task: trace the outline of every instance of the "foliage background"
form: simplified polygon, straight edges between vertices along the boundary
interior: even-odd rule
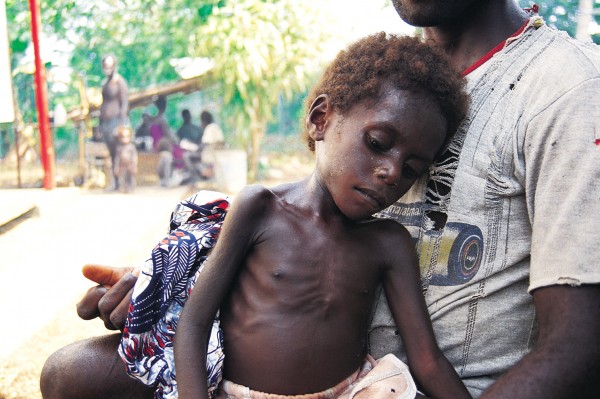
[[[60,104],[69,110],[79,105],[80,96],[75,82],[80,81],[92,92],[100,87],[103,78],[99,60],[106,54],[114,54],[119,62],[119,71],[127,80],[132,91],[176,81],[180,79],[174,60],[208,57],[214,60],[214,71],[206,89],[192,95],[174,95],[169,97],[167,119],[175,130],[179,125],[181,108],[190,108],[197,123],[201,109],[210,109],[223,127],[230,144],[241,147],[254,156],[252,163],[257,163],[264,134],[297,134],[305,94],[324,62],[335,54],[328,43],[335,40],[342,41],[349,32],[331,23],[329,17],[336,12],[331,4],[344,5],[344,1],[302,2],[290,0],[159,0],[150,2],[142,0],[41,0],[43,40],[42,49],[47,68],[50,111]],[[11,56],[17,102],[24,122],[34,124],[37,119],[33,86],[29,2],[21,0],[6,0]],[[539,0],[540,12],[549,24],[574,35],[577,23],[579,0]],[[56,152],[59,159],[72,160],[77,154],[77,131],[72,124],[54,129]],[[141,122],[141,112],[154,113],[153,107],[133,109],[129,115],[134,128]],[[390,7],[389,0],[363,3],[355,1],[353,7],[374,8]],[[14,126],[0,125],[9,142],[14,142]],[[521,6],[529,7],[532,1],[518,0]],[[8,148],[0,145],[0,156],[4,156]],[[594,34],[591,38],[600,44],[600,34]],[[595,6],[600,8],[600,0],[592,0]]]

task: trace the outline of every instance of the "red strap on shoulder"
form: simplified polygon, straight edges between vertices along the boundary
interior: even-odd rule
[[[475,70],[480,66],[490,59],[493,55],[502,50],[505,46],[508,39],[515,37],[519,35],[524,31],[530,21],[528,19],[518,30],[506,39],[497,45],[491,50],[474,63],[469,67],[465,69],[462,73],[463,77],[467,75]]]

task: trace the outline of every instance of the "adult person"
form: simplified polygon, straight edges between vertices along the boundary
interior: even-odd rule
[[[165,117],[167,105],[167,97],[161,95],[155,99],[154,104],[157,109],[157,114],[150,117],[149,126],[149,131],[153,141],[152,146],[154,152],[158,154],[158,161],[156,169],[160,186],[167,187],[171,185],[171,180],[173,173],[173,169],[175,161],[181,159],[181,150],[178,145],[178,139],[172,131]]]
[[[152,147],[152,138],[150,134],[150,125],[152,120],[151,116],[147,113],[143,112],[141,116],[141,122],[135,129],[135,136],[134,140],[138,149],[142,151],[151,151]]]
[[[151,115],[148,123],[149,127],[149,133],[153,140],[153,150],[156,151],[159,143],[162,139],[166,139],[172,145],[177,143],[178,141],[165,117],[167,106],[167,98],[161,95],[156,98],[153,103],[155,105],[157,113],[155,115]]]
[[[222,131],[220,127],[215,121],[213,115],[208,111],[205,110],[201,112],[200,118],[201,122],[200,127],[202,133],[199,147],[197,151],[184,153],[183,157],[186,168],[190,175],[188,179],[186,179],[186,183],[191,183],[197,180],[206,180],[214,177],[214,165],[216,161],[216,151],[225,147],[225,139]]]
[[[191,113],[188,108],[181,111],[181,116],[183,121],[181,126],[178,129],[176,133],[178,138],[180,142],[186,140],[194,144],[198,145],[200,142],[202,134],[200,127],[192,123],[192,118]]]
[[[600,109],[594,101],[600,89],[600,54],[596,46],[582,44],[548,27],[540,19],[521,10],[513,0],[432,0],[426,1],[396,0],[392,2],[402,18],[412,25],[423,26],[424,39],[445,49],[455,70],[464,71],[472,97],[471,109],[455,138],[431,170],[400,202],[386,210],[385,215],[419,227],[412,231],[417,241],[426,299],[439,344],[473,395],[483,398],[595,398],[600,396],[600,341],[600,271],[597,265],[596,230],[600,213]],[[135,276],[126,269],[91,269],[88,275],[100,283],[115,284],[110,290],[101,286],[91,289],[79,305],[79,313],[86,318],[100,315],[110,327],[122,326]],[[47,364],[42,383],[60,376],[60,366],[68,367],[61,386],[79,377],[73,368],[89,355],[107,364],[117,364],[117,335],[74,344],[58,352]],[[375,312],[370,335],[371,354],[392,351],[402,356],[401,346],[382,303]],[[449,265],[462,265],[466,266],[448,274]],[[450,244],[463,243],[453,252]],[[120,373],[112,372],[110,377],[123,378]]]
[[[192,123],[192,119],[190,111],[188,109],[184,109],[181,113],[183,121],[177,132],[177,135],[179,139],[179,145],[183,151],[182,158],[187,176],[181,183],[190,183],[198,179],[198,172],[195,165],[200,161],[202,144],[201,143],[203,132],[202,128]]]
[[[402,200],[382,213],[414,228],[426,299],[440,345],[473,395],[483,398],[600,398],[598,376],[600,372],[600,271],[595,229],[600,217],[600,108],[596,102],[600,86],[600,50],[594,45],[581,43],[547,27],[541,18],[521,10],[513,0],[444,0],[434,1],[392,0],[397,12],[407,23],[423,27],[424,39],[446,51],[454,68],[467,76],[472,107],[457,135],[431,170]],[[370,336],[371,352],[375,357],[381,352],[403,352],[383,305],[375,313]]]
[[[213,115],[208,111],[202,111],[200,116],[203,132],[201,141],[202,145],[201,154],[201,162],[200,173],[203,178],[209,179],[214,176],[214,166],[216,162],[216,152],[225,147],[225,139],[222,131],[219,125],[215,121]]]
[[[128,88],[127,83],[123,77],[117,72],[117,63],[116,58],[112,55],[106,55],[102,60],[102,68],[105,78],[102,84],[102,102],[100,110],[99,132],[103,141],[105,142],[108,148],[112,164],[110,171],[111,189],[118,190],[118,182],[114,175],[115,161],[117,143],[116,132],[117,127],[124,125],[128,125]]]

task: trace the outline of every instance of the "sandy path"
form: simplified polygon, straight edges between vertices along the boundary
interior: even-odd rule
[[[100,321],[84,322],[75,314],[75,303],[91,285],[80,273],[81,266],[87,262],[114,265],[136,265],[144,261],[155,244],[166,232],[170,213],[177,201],[187,194],[188,189],[184,187],[168,189],[140,187],[134,195],[110,194],[99,191],[84,191],[74,188],[51,190],[23,190],[22,195],[29,200],[33,199],[39,209],[39,216],[28,219],[4,234],[0,234],[0,303],[3,320],[0,336],[0,398],[20,398],[33,399],[42,398],[39,389],[39,375],[45,359],[56,349],[79,339],[107,333]],[[0,203],[8,201],[0,192]],[[118,225],[125,228],[117,230]]]

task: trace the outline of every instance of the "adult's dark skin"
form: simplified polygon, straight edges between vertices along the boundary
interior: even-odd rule
[[[98,285],[89,289],[82,299],[77,305],[77,312],[80,318],[86,320],[90,320],[98,317],[103,320],[107,329],[114,330],[123,330],[130,300],[131,294],[139,273],[139,271],[131,267],[125,267],[121,268],[96,265],[86,265],[82,270],[85,277],[92,281],[96,282]]]
[[[117,349],[121,336],[121,332],[79,341],[58,350],[47,361],[41,374],[40,387],[43,398],[80,398],[103,399],[110,398],[149,399],[153,397],[154,390],[131,378],[125,373],[123,361],[117,354]],[[123,330],[132,292],[139,271],[132,267],[113,267],[97,265],[86,265],[83,269],[84,276],[98,284],[88,290],[77,306],[77,314],[86,321],[99,317],[109,330]],[[89,364],[94,364],[93,370],[84,367]],[[77,359],[78,364],[73,364],[72,359]],[[103,374],[98,374],[100,369]]]
[[[576,286],[551,286],[535,290],[532,294],[538,321],[538,340],[533,350],[507,373],[499,378],[481,397],[485,399],[502,398],[557,398],[600,398],[600,342],[597,338],[600,334],[600,286],[595,284]],[[394,0],[393,2],[401,17],[409,23],[419,26],[429,26],[424,29],[425,38],[444,48],[449,56],[452,64],[457,70],[462,71],[516,31],[523,23],[527,17],[513,0]],[[108,301],[101,300],[98,290],[109,293],[103,288],[91,289],[78,307],[90,316],[97,312],[105,322],[117,324],[126,310],[129,294],[117,300],[118,294]],[[92,351],[101,358],[112,356],[118,360],[115,349],[108,355],[97,347],[88,347],[79,342],[77,348],[88,353]],[[55,365],[47,363],[48,369],[42,376],[42,382],[61,377]],[[100,339],[101,343],[116,349],[118,338],[108,343],[109,338]],[[42,389],[45,398],[68,397],[46,395]],[[107,307],[108,303],[119,304],[114,308]],[[150,391],[146,398],[153,397]]]

